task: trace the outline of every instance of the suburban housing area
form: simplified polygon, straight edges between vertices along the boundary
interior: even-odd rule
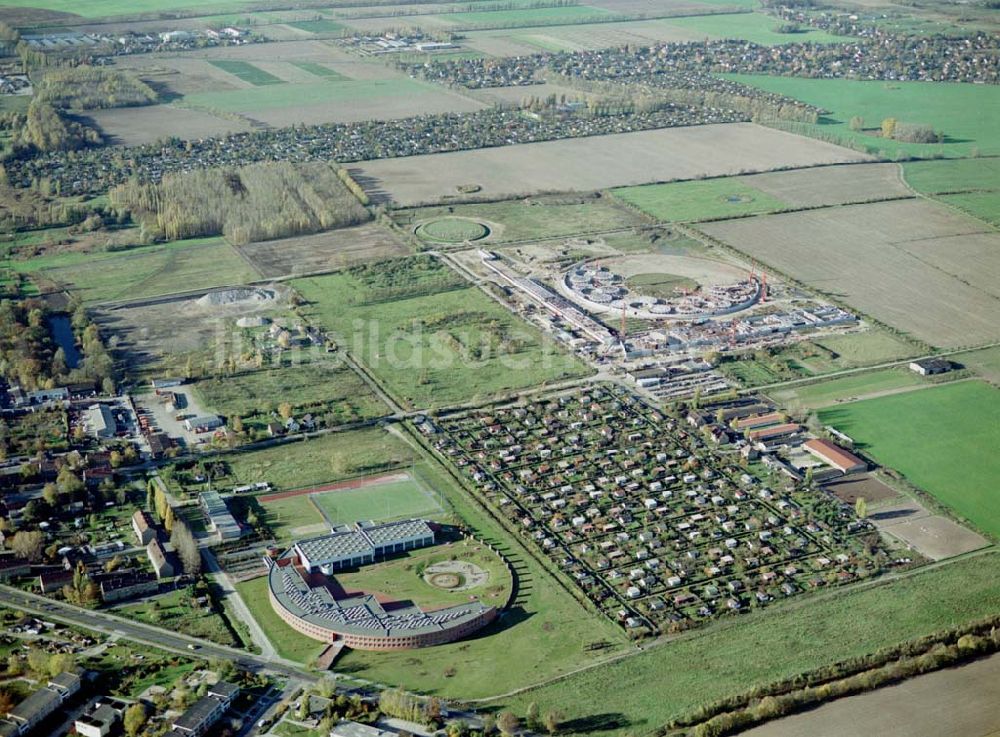
[[[285,0],[12,0],[0,6],[0,737],[781,737],[785,735],[996,737],[1000,732],[1000,12],[992,0],[655,0]]]

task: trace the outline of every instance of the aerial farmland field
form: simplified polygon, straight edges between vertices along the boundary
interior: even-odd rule
[[[976,154],[1000,155],[1000,134],[992,123],[1000,113],[1000,90],[999,86],[917,82],[889,82],[834,79],[804,79],[755,75],[727,75],[734,79],[774,92],[787,95],[830,111],[818,124],[801,127],[815,135],[831,135],[894,155],[898,152],[919,158],[964,157]],[[943,143],[907,143],[883,139],[879,134],[881,120],[891,117],[909,123],[929,125],[945,134]],[[864,130],[851,131],[850,120],[856,115],[863,120]]]
[[[1000,236],[980,222],[928,201],[903,200],[891,202],[849,206],[711,223],[700,226],[704,232],[821,291],[832,294],[865,313],[930,344],[945,347],[972,346],[1000,338],[1000,313],[998,265],[993,257]]]
[[[698,33],[702,37],[736,39],[741,39],[764,45],[777,45],[801,42],[824,43],[845,43],[850,39],[840,36],[835,36],[820,30],[807,28],[794,33],[781,33],[775,31],[775,19],[761,13],[754,13],[705,15],[682,18],[666,19],[661,22]]]
[[[220,238],[206,238],[138,248],[119,253],[105,254],[87,259],[76,258],[58,259],[41,271],[44,278],[63,284],[86,303],[94,303],[153,296],[230,284],[239,284],[259,278],[258,274],[249,267],[230,245]]]
[[[720,178],[641,186],[612,190],[613,195],[661,221],[691,221],[708,220],[771,212],[789,208],[787,203],[751,186],[743,178]]]
[[[264,277],[269,278],[344,268],[368,261],[377,261],[408,254],[409,250],[390,230],[375,224],[365,224],[306,236],[245,244],[236,248]]]
[[[1000,425],[996,421],[1000,407],[1000,390],[981,381],[962,381],[924,390],[846,404],[820,411],[821,420],[852,437],[860,448],[885,465],[899,470],[912,483],[930,494],[992,536],[1000,536],[1000,498],[995,481],[1000,469],[1000,459],[994,451],[1000,444]]]
[[[424,204],[456,196],[458,187],[474,183],[482,188],[479,195],[499,198],[542,192],[578,191],[752,171],[866,160],[865,156],[839,147],[747,123],[662,129],[605,136],[362,162],[351,167],[384,193],[378,196],[404,206]]]

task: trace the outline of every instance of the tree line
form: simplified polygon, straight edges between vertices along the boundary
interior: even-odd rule
[[[353,186],[347,185],[335,165],[317,162],[295,165],[288,162],[269,162],[234,168],[215,168],[168,175],[158,184],[142,184],[132,181],[114,188],[109,194],[110,201],[117,209],[130,211],[132,217],[156,237],[171,240],[202,236],[223,235],[232,242],[239,244],[317,232],[364,222],[371,216],[353,192],[361,188],[348,177]]]
[[[82,110],[148,105],[157,101],[158,95],[150,86],[133,75],[121,71],[89,66],[79,66],[54,69],[46,73],[39,87],[36,99],[41,99],[56,108]]]

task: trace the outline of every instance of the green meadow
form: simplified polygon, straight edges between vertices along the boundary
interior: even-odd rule
[[[862,81],[837,79],[811,79],[757,75],[724,75],[730,78],[773,92],[786,95],[830,111],[817,124],[796,126],[792,129],[814,136],[830,135],[893,155],[897,153],[920,158],[949,157],[961,158],[976,154],[1000,154],[1000,86],[951,83]],[[887,117],[906,123],[929,125],[945,135],[944,143],[922,144],[902,142],[880,138],[880,124]],[[855,115],[863,118],[864,130],[850,130],[850,121]]]

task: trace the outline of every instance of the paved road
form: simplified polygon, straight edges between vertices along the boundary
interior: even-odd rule
[[[245,623],[255,644],[261,648],[261,657],[271,660],[277,657],[276,651],[270,640],[248,608],[240,593],[235,587],[231,578],[219,565],[213,551],[208,548],[202,548],[202,556],[206,564],[206,573],[213,578],[223,592],[223,597],[241,621]]]
[[[960,667],[947,669],[916,677],[899,684],[864,694],[840,699],[805,713],[783,718],[739,734],[743,737],[871,737],[983,737],[997,733],[1000,728],[1000,653],[989,657]]]
[[[41,617],[78,625],[110,635],[117,635],[121,638],[194,657],[209,659],[215,658],[234,662],[239,668],[253,672],[264,671],[296,679],[316,680],[317,674],[289,661],[253,655],[237,649],[223,646],[103,612],[86,610],[61,602],[31,594],[6,586],[0,586],[0,606],[5,606]]]

